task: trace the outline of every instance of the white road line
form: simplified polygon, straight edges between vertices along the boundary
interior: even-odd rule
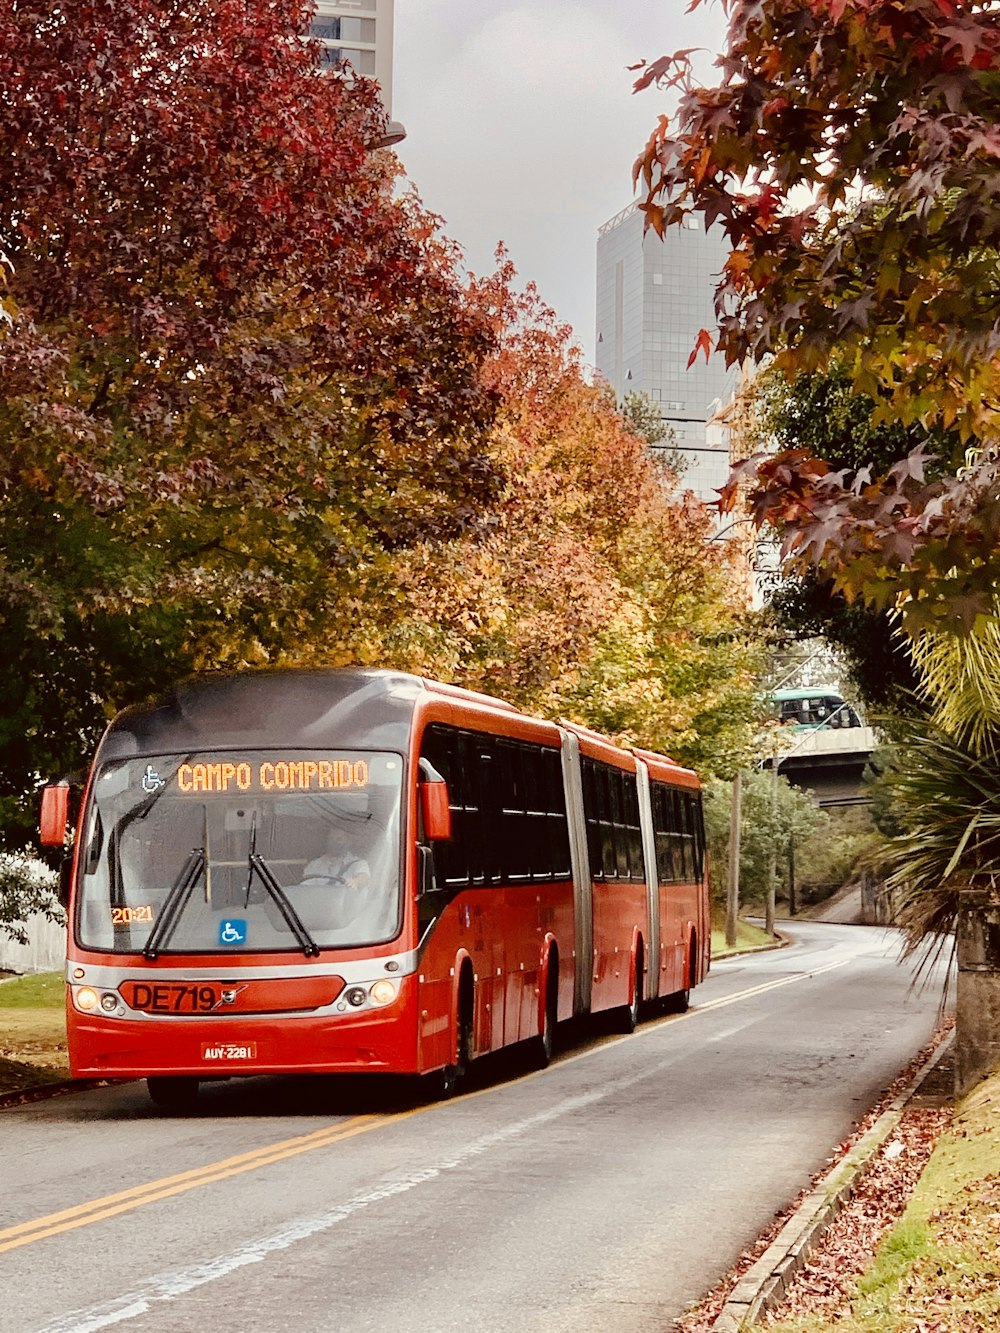
[[[705,1039],[706,1044],[716,1043],[727,1039],[735,1035],[761,1020],[760,1016],[748,1019],[741,1023],[729,1027]]]

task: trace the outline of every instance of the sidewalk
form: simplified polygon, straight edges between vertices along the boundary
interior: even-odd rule
[[[801,917],[810,920],[835,924],[863,924],[862,890],[860,883],[848,886],[832,896],[800,913]]]

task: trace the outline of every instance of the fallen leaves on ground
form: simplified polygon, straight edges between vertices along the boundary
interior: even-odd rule
[[[789,1285],[784,1302],[761,1320],[763,1327],[806,1313],[833,1321],[849,1303],[857,1279],[868,1267],[878,1243],[903,1212],[914,1187],[939,1138],[951,1119],[951,1107],[907,1109],[895,1130],[855,1188],[852,1197],[826,1230],[815,1252]],[[929,1325],[925,1333],[935,1333],[935,1325]]]

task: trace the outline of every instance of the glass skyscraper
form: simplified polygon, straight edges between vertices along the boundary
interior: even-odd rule
[[[729,249],[720,230],[705,231],[699,215],[688,216],[685,227],[671,228],[663,241],[652,231],[644,235],[644,215],[634,203],[600,228],[597,249],[597,319],[596,366],[601,375],[613,386],[620,402],[632,390],[650,397],[675,435],[675,445],[686,464],[682,483],[705,501],[713,500],[729,473],[729,432],[709,422],[733,397],[738,381],[737,368],[727,370],[721,355],[700,353],[690,369],[687,364],[701,329],[715,332],[714,291]]]

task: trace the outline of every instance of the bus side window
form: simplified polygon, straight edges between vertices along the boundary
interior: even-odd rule
[[[544,750],[543,755],[543,782],[545,797],[546,823],[546,840],[549,862],[553,878],[569,878],[571,871],[568,825],[560,756],[558,750]]]
[[[418,868],[418,892],[422,895],[434,891],[437,886],[434,864],[434,855],[431,847],[425,843],[421,842],[417,845]]]
[[[672,849],[670,833],[669,808],[669,794],[667,789],[661,782],[653,783],[652,798],[657,874],[658,883],[667,884],[674,880]]]
[[[603,879],[602,837],[600,823],[597,771],[594,761],[585,757],[582,762],[582,773],[585,817],[589,859],[591,877],[595,880]]]
[[[465,860],[463,813],[456,808],[461,802],[461,778],[457,752],[459,735],[450,729],[434,725],[428,729],[421,744],[421,763],[425,760],[443,777],[448,787],[452,818],[452,837],[446,841],[435,841],[429,849],[433,858],[435,886],[460,885],[468,882],[468,866]]]
[[[607,767],[601,763],[597,769],[598,813],[600,821],[603,874],[604,879],[614,881],[617,877],[617,860],[615,847],[613,791],[613,776]]]
[[[458,738],[458,767],[461,795],[452,794],[453,822],[458,813],[458,833],[463,845],[463,860],[466,867],[466,876],[471,884],[483,885],[485,877],[485,840],[483,834],[483,777],[478,737],[471,733],[461,733]]]
[[[637,777],[633,774],[624,774],[624,810],[626,827],[625,834],[628,845],[629,871],[631,880],[641,882],[645,881],[645,864],[640,823]]]

